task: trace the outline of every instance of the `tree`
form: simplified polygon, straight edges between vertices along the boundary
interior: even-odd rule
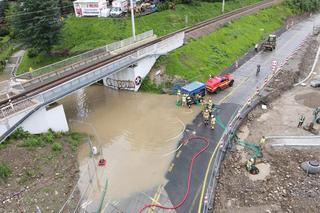
[[[60,9],[58,0],[21,0],[18,5],[18,11],[16,16],[12,20],[12,24],[18,39],[20,39],[24,45],[33,49],[33,54],[37,54],[43,51],[49,54],[53,44],[57,41],[57,37],[62,24],[61,25],[60,13]]]
[[[8,7],[8,1],[6,0],[1,1],[1,0],[0,1],[0,24],[4,22],[5,18],[4,20],[5,15],[5,11]]]
[[[314,12],[319,10],[320,8],[320,0],[286,0],[287,6],[288,4],[290,8],[299,13],[302,12]]]

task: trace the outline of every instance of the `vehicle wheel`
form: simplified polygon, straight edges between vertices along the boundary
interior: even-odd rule
[[[221,93],[221,88],[219,87],[218,87],[215,92],[217,95],[220,91]]]
[[[230,80],[229,87],[232,87],[234,82],[234,80],[232,80],[231,82]]]

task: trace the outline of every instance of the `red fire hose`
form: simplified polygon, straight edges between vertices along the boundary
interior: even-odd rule
[[[192,170],[194,163],[195,159],[203,152],[208,148],[209,144],[209,142],[207,138],[199,136],[193,136],[186,141],[191,142],[189,141],[199,139],[205,142],[206,144],[202,149],[193,156],[189,166],[189,169],[187,181],[187,189],[185,194],[182,200],[177,204],[171,207],[167,206],[164,206],[156,204],[149,204],[145,205],[142,209],[139,210],[139,213],[141,213],[146,209],[151,207],[155,207],[163,209],[171,210],[176,209],[182,206],[188,197],[189,196],[190,188],[190,184],[191,180]]]

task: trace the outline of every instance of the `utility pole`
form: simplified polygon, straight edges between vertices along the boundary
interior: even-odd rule
[[[134,17],[133,4],[133,0],[130,0],[131,14],[132,29],[132,34],[134,41],[136,40],[135,31],[135,26]]]
[[[222,0],[222,13],[224,13],[225,1],[226,0]]]

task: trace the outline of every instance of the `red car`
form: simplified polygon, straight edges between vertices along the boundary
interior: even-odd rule
[[[217,93],[224,89],[228,87],[232,87],[234,82],[234,80],[231,74],[226,74],[222,76],[216,76],[212,77],[206,81],[205,86],[206,84],[206,90],[209,92],[213,93]]]

